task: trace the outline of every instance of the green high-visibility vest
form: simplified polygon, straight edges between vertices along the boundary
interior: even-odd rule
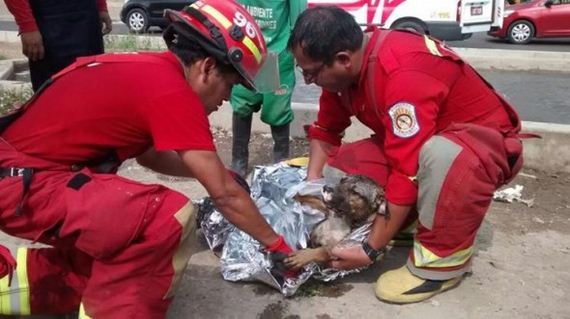
[[[278,54],[285,50],[292,29],[297,18],[307,5],[307,0],[238,0],[237,2],[243,5],[254,18],[260,27],[269,50]]]

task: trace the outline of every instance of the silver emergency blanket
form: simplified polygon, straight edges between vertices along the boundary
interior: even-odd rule
[[[322,269],[316,264],[307,265],[297,278],[283,278],[272,273],[272,261],[259,242],[229,223],[214,206],[208,197],[197,202],[199,208],[198,222],[209,246],[213,251],[219,251],[223,245],[221,260],[221,270],[223,278],[229,281],[258,281],[263,282],[277,289],[285,296],[292,296],[301,285],[311,277],[324,281],[329,281],[346,276],[351,273],[358,272],[362,269],[344,271],[333,269]],[[298,193],[302,195],[321,195],[325,180],[305,182],[306,168],[292,167],[282,163],[269,166],[259,166],[255,168],[252,178],[251,187],[251,196],[261,213],[276,232],[283,235],[290,247],[298,249],[307,248],[311,232],[316,225],[326,218],[322,212],[303,205],[292,198]],[[367,237],[370,230],[370,223],[355,230],[346,237],[339,245],[352,245],[361,243]]]

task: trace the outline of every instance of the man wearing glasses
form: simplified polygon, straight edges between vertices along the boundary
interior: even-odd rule
[[[369,237],[361,244],[333,249],[332,253],[336,258],[330,266],[340,269],[358,268],[372,264],[381,254],[385,246],[406,227],[415,228],[414,243],[405,266],[381,274],[376,285],[376,295],[381,300],[393,303],[419,302],[458,285],[465,274],[470,271],[475,236],[489,207],[494,191],[514,177],[522,165],[522,145],[519,139],[520,121],[516,112],[477,72],[441,43],[427,36],[405,31],[374,29],[363,32],[350,14],[336,7],[315,7],[304,12],[298,19],[288,44],[307,83],[314,83],[322,88],[317,119],[307,131],[310,142],[309,180],[332,174],[361,174],[372,178],[386,190],[387,210],[375,217]],[[374,136],[349,144],[341,144],[342,133],[351,123],[352,115],[375,132]]]

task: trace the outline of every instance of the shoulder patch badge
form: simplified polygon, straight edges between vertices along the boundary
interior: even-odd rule
[[[404,102],[400,102],[393,105],[389,110],[389,114],[391,118],[393,126],[393,133],[397,136],[403,138],[408,138],[413,136],[418,133],[420,129],[419,124],[417,120],[415,112],[415,108],[412,104]]]

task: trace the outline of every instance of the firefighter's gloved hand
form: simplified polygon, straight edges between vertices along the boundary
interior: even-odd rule
[[[16,266],[16,261],[11,254],[9,250],[5,247],[1,245],[0,246],[0,278],[3,278],[8,275],[9,277],[9,283],[11,282],[12,274]]]
[[[288,246],[283,236],[279,236],[279,238],[272,244],[265,248],[270,253],[270,259],[273,264],[271,271],[274,276],[279,277],[286,278],[290,278],[297,277],[298,271],[289,270],[285,265],[284,261],[290,254],[293,250]]]

